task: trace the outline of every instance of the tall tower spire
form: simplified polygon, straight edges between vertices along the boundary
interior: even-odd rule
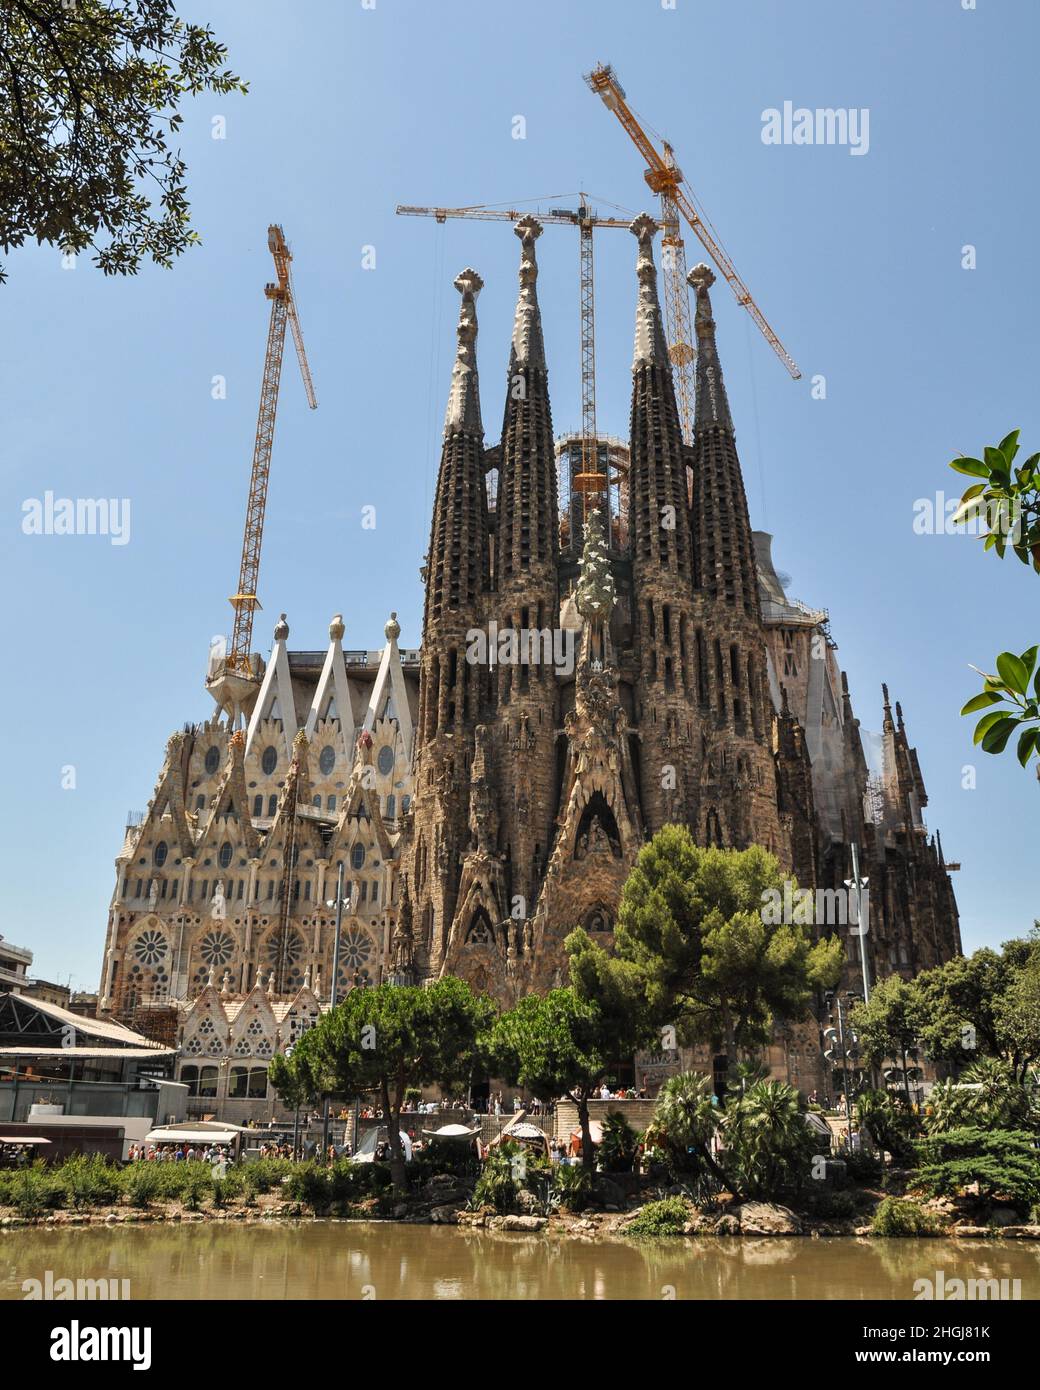
[[[465,844],[467,805],[465,793],[467,760],[481,705],[480,668],[467,660],[467,632],[483,626],[488,582],[488,514],[476,355],[477,322],[476,300],[484,282],[475,270],[467,268],[453,281],[461,296],[456,353],[450,388],[425,575],[426,597],[420,665],[420,704],[416,740],[416,790],[411,893],[420,921],[419,952],[436,961],[442,951],[454,910],[454,863]]]
[[[729,603],[757,621],[760,616],[757,575],[748,509],[730,412],[718,356],[709,292],[716,276],[706,264],[696,265],[686,278],[696,294],[695,322],[698,354],[696,372],[697,394],[694,439],[694,470],[693,513],[695,560],[695,585],[709,597]]]
[[[642,797],[648,829],[654,832],[667,822],[685,820],[690,806],[697,742],[691,710],[697,695],[696,644],[693,622],[692,555],[687,484],[687,457],[680,427],[652,249],[657,224],[644,212],[630,226],[638,242],[636,271],[638,280],[631,411],[630,527],[632,552],[633,618],[639,654],[639,673],[636,686],[637,717],[642,731]]]
[[[499,836],[510,867],[510,895],[524,899],[524,917],[533,907],[538,876],[547,861],[552,826],[555,779],[556,677],[553,662],[553,635],[559,624],[559,537],[555,455],[547,373],[537,287],[536,241],[544,229],[534,217],[524,216],[513,229],[521,243],[518,296],[510,352],[498,483],[493,608],[500,634],[514,634],[516,659],[497,665],[498,738],[503,794]]]

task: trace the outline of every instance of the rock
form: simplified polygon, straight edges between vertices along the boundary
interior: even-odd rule
[[[955,1237],[968,1238],[982,1238],[987,1237],[991,1234],[988,1228],[979,1226],[967,1225],[957,1225],[953,1227],[952,1233]]]
[[[621,1209],[625,1201],[625,1193],[619,1185],[606,1177],[600,1175],[595,1179],[594,1191],[595,1195],[604,1205],[608,1205],[616,1209]]]
[[[500,1229],[508,1231],[537,1232],[543,1230],[548,1224],[546,1217],[529,1215],[506,1215],[500,1222]]]
[[[990,1214],[990,1224],[1002,1227],[1015,1226],[1020,1224],[1018,1213],[1009,1208],[995,1207]]]
[[[535,1193],[523,1189],[517,1194],[516,1202],[522,1214],[529,1215],[540,1215],[541,1202]]]
[[[473,1228],[484,1229],[487,1223],[486,1213],[482,1211],[471,1212],[469,1211],[458,1211],[456,1214],[456,1224]]]
[[[739,1221],[736,1216],[728,1213],[719,1218],[714,1227],[714,1233],[721,1236],[739,1236],[741,1233],[741,1226]]]
[[[1034,1240],[1040,1240],[1040,1225],[1034,1224],[1023,1224],[1006,1227],[1002,1233],[1008,1238]]]
[[[455,1225],[459,1224],[459,1213],[454,1204],[449,1203],[433,1207],[429,1214],[429,1221],[433,1224],[450,1224]]]
[[[715,1233],[717,1229],[717,1223],[712,1219],[699,1212],[693,1215],[685,1224],[683,1230],[683,1235],[697,1235]]]
[[[801,1222],[794,1212],[780,1205],[755,1202],[746,1202],[733,1214],[739,1221],[740,1232],[745,1235],[768,1236],[800,1235],[802,1231]]]
[[[397,1203],[392,1209],[392,1215],[393,1219],[398,1220],[402,1219],[408,1215],[410,1211],[410,1206],[406,1203]]]

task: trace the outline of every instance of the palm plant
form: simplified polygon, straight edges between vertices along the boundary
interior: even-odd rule
[[[727,1108],[723,1117],[727,1170],[735,1178],[743,1196],[768,1200],[801,1187],[809,1175],[816,1142],[805,1121],[799,1093],[796,1088],[778,1081],[757,1081]]]
[[[674,1174],[680,1178],[686,1175],[710,1175],[718,1186],[730,1186],[712,1151],[712,1142],[720,1128],[721,1113],[715,1102],[711,1078],[697,1073],[687,1072],[668,1078],[659,1091],[652,1119],[646,1133],[646,1145],[662,1149]]]

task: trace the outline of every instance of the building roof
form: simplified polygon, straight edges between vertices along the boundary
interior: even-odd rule
[[[21,995],[19,998],[24,1005],[62,1024],[66,1024],[75,1031],[75,1035],[85,1035],[112,1043],[122,1050],[128,1047],[140,1049],[144,1051],[162,1053],[168,1051],[139,1033],[112,1021],[83,1016],[37,996]],[[73,1052],[74,1048],[63,1048],[62,1051]],[[19,1049],[4,1049],[10,1051]]]

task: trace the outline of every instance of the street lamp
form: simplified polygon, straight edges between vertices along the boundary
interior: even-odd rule
[[[869,930],[869,906],[868,893],[869,877],[860,877],[858,845],[853,841],[850,846],[853,874],[853,878],[844,880],[845,887],[855,892],[857,916],[856,926],[851,933],[859,937],[863,984],[864,1002],[869,1003],[870,991],[866,940]]]
[[[341,934],[343,909],[350,906],[350,897],[344,894],[344,865],[341,860],[338,867],[336,898],[327,902],[327,907],[336,909],[336,916],[330,1000],[332,1009],[336,1007],[338,994],[338,977],[341,943]],[[323,1162],[327,1155],[328,1146],[330,1101],[326,1095],[323,1108],[322,1156]]]

